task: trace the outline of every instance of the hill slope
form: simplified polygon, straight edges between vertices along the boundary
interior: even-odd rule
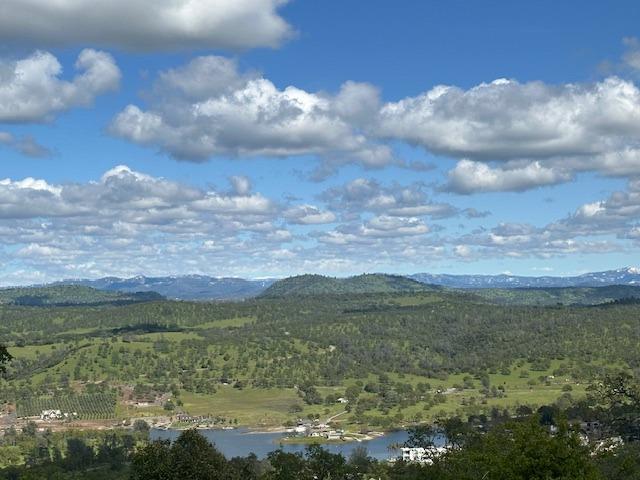
[[[82,305],[122,305],[164,299],[161,295],[155,292],[143,292],[127,293],[103,291],[85,286],[73,285],[57,285],[55,286],[31,287],[20,287],[0,289],[0,304],[28,306],[59,306]]]
[[[418,292],[433,289],[428,286],[414,280],[401,276],[381,274],[366,274],[347,278],[336,278],[319,275],[305,275],[290,277],[276,282],[264,291],[259,297],[266,298],[293,296],[304,296],[334,294],[383,293]]]
[[[624,299],[640,298],[640,286],[620,285],[599,287],[570,287],[548,288],[524,288],[500,289],[494,288],[478,289],[470,290],[476,295],[495,304],[512,305],[550,306],[559,304],[566,305],[596,305]]]
[[[272,280],[247,280],[239,278],[220,278],[201,275],[186,275],[182,276],[152,277],[139,276],[128,278],[109,277],[93,280],[82,279],[76,280],[65,280],[57,284],[72,285],[81,285],[107,291],[126,292],[156,292],[168,298],[187,300],[215,300],[251,298],[259,294],[273,282]]]

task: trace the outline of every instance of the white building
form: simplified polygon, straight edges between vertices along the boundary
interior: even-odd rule
[[[447,451],[447,447],[433,447],[429,448],[415,447],[405,447],[401,448],[402,454],[401,459],[405,462],[409,463],[432,464],[433,460]]]
[[[40,415],[41,420],[48,420],[46,421],[54,420],[58,420],[63,418],[64,416],[60,410],[42,410],[41,414]]]

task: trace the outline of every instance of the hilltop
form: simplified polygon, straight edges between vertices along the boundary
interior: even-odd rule
[[[434,289],[431,287],[406,277],[386,274],[366,274],[345,278],[338,278],[307,274],[288,278],[275,282],[258,297],[267,298],[294,296],[332,295],[367,293],[400,293],[417,292]]]

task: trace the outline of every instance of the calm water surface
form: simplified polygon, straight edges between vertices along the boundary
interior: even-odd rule
[[[245,429],[236,429],[234,430],[199,430],[203,435],[211,442],[228,458],[239,456],[246,456],[251,453],[255,453],[260,458],[264,458],[268,453],[277,449],[281,446],[285,452],[301,452],[305,451],[305,445],[280,444],[286,434],[280,433],[255,433]],[[364,446],[368,451],[369,456],[381,460],[389,459],[398,455],[398,451],[390,451],[389,446],[393,444],[401,444],[407,440],[408,436],[406,431],[394,431],[373,440],[358,442],[347,442],[324,445],[323,447],[333,453],[340,453],[348,458],[352,450],[359,446]],[[160,430],[152,429],[150,435],[152,440],[161,439],[175,440],[181,432],[177,430]]]

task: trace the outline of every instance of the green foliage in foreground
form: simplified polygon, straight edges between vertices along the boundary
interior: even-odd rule
[[[129,477],[129,463],[136,446],[145,444],[148,440],[146,431],[128,431],[124,430],[52,432],[48,429],[40,433],[34,423],[28,423],[21,432],[14,429],[7,430],[0,441],[0,479],[52,479],[123,480]]]
[[[474,480],[478,478],[521,480],[548,479],[573,479],[594,480],[603,478],[597,467],[597,463],[590,458],[590,449],[582,445],[578,436],[568,431],[566,424],[560,424],[560,430],[554,435],[549,435],[548,431],[537,422],[530,421],[521,423],[508,423],[498,426],[485,435],[477,435],[467,440],[463,448],[453,451],[437,461],[432,469],[434,479],[461,480]]]
[[[380,478],[396,479],[473,480],[480,478],[491,479],[530,480],[538,479],[593,480],[604,479],[596,462],[591,458],[589,449],[581,444],[577,436],[565,429],[552,436],[534,419],[524,422],[514,422],[498,426],[485,435],[472,435],[462,447],[434,460],[433,465],[418,466],[399,462],[393,466],[379,463],[367,457],[366,452],[357,450],[348,461],[340,455],[331,454],[317,445],[309,446],[304,455],[274,451],[264,463],[251,458],[240,472],[236,468],[239,461],[229,462],[195,430],[184,432],[172,446],[167,442],[154,442],[139,450],[133,457],[131,478],[135,480],[194,479],[298,480],[362,478],[362,475],[376,475]]]
[[[398,462],[392,465],[369,458],[365,448],[355,449],[349,458],[330,453],[317,445],[309,446],[304,454],[275,451],[261,460],[252,455],[242,458],[227,459],[196,430],[187,430],[171,445],[167,440],[148,443],[134,452],[117,439],[103,441],[96,450],[83,440],[68,439],[65,456],[34,461],[30,466],[9,468],[3,471],[4,478],[26,479],[39,478],[75,479],[80,478],[96,480],[105,478],[139,480],[347,480],[363,478],[378,478],[382,480],[476,480],[480,478],[490,480],[620,480],[638,478],[624,473],[633,461],[637,466],[640,453],[634,444],[620,450],[619,455],[609,454],[593,456],[589,448],[581,444],[577,436],[561,425],[561,430],[553,436],[534,418],[525,421],[508,423],[497,426],[485,435],[470,435],[463,446],[433,460],[433,465],[421,465]]]
[[[395,480],[597,480],[635,480],[640,474],[640,445],[637,434],[640,416],[640,387],[633,377],[625,373],[605,378],[591,389],[594,393],[582,407],[582,414],[602,421],[602,440],[620,435],[625,444],[614,448],[601,448],[598,441],[584,442],[565,418],[578,410],[562,412],[555,406],[546,406],[535,415],[508,420],[491,422],[486,430],[454,418],[444,422],[441,427],[454,446],[443,454],[431,456],[431,463],[423,465],[398,461],[392,464],[371,459],[364,448],[356,448],[348,458],[328,452],[318,445],[308,446],[304,454],[276,450],[261,460],[252,455],[241,458],[227,459],[196,430],[185,430],[173,444],[168,441],[140,442],[147,426],[139,425],[133,434],[122,431],[108,432],[85,432],[83,438],[48,432],[39,435],[34,428],[26,428],[23,433],[11,432],[0,441],[0,454],[17,446],[17,454],[24,456],[24,462],[0,471],[0,478],[23,479],[49,478],[66,479],[193,480],[345,480],[366,479]],[[435,430],[427,426],[411,429],[407,446],[430,447]]]

